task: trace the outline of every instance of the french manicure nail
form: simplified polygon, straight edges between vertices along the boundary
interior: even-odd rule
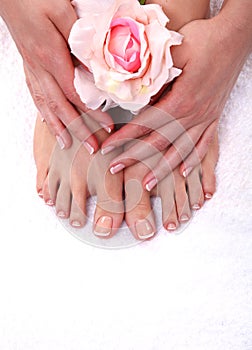
[[[183,178],[184,176],[185,178],[189,175],[193,168],[192,167],[188,167],[188,168],[184,170],[182,174],[183,174]]]
[[[169,223],[167,226],[167,230],[172,231],[176,230],[176,228],[177,228],[175,223]]]
[[[65,144],[63,140],[60,136],[56,135],[56,139],[61,150],[63,150],[65,148]]]
[[[100,123],[101,127],[107,131],[108,133],[112,133],[110,132],[112,131],[110,127],[103,123]]]
[[[86,149],[91,156],[94,152],[94,149],[88,142],[84,141],[83,144]]]
[[[81,226],[81,225],[79,221],[75,220],[74,219],[71,223],[72,226],[76,228],[82,227]]]
[[[38,193],[38,196],[41,198],[43,198],[43,193],[41,189]]]
[[[53,206],[54,204],[54,202],[50,199],[46,201],[46,204],[49,206]]]
[[[212,194],[210,193],[206,193],[205,196],[206,199],[211,199],[212,198]]]
[[[113,219],[109,216],[101,216],[96,223],[94,230],[95,235],[102,237],[106,237],[110,235],[112,229]]]
[[[64,211],[58,211],[57,216],[61,218],[66,218],[66,215]]]
[[[142,219],[144,220],[140,220],[136,221],[135,226],[136,232],[139,238],[142,239],[147,239],[153,236],[154,236],[154,231],[152,226],[148,220],[146,219]]]
[[[115,147],[113,146],[109,146],[107,147],[106,147],[102,149],[101,150],[101,154],[104,155],[108,154],[109,153],[115,149]]]
[[[146,186],[146,190],[150,192],[156,185],[157,183],[157,179],[153,178],[155,179],[150,180],[146,185],[145,188]]]
[[[180,220],[181,222],[185,222],[189,220],[189,219],[188,215],[184,214],[182,216],[181,214]]]
[[[199,210],[200,209],[200,205],[198,204],[194,204],[192,207],[193,210]]]
[[[110,170],[111,174],[113,175],[119,172],[125,168],[125,165],[121,163],[120,163],[116,165],[111,167]]]

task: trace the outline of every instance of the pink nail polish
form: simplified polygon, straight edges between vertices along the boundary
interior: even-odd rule
[[[112,131],[110,127],[103,123],[100,123],[101,127],[107,131],[108,133],[112,133],[110,132]]]
[[[156,185],[157,183],[157,179],[154,178],[148,182],[145,187],[146,187],[146,190],[150,192]]]
[[[102,149],[101,150],[101,154],[104,155],[108,154],[109,153],[115,149],[115,147],[113,146],[109,146],[107,147],[106,147]]]
[[[56,139],[61,150],[63,150],[65,147],[64,141],[63,140],[60,136],[56,135]]]
[[[84,141],[83,144],[86,149],[91,156],[94,152],[94,149],[88,142]]]
[[[125,165],[121,163],[120,163],[116,165],[111,167],[110,170],[111,174],[113,174],[113,175],[119,172],[125,168]]]

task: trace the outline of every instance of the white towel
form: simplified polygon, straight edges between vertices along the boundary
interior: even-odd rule
[[[154,240],[121,250],[104,250],[90,246],[76,239],[63,227],[54,214],[37,196],[35,189],[35,168],[32,155],[32,144],[35,115],[35,109],[25,84],[21,60],[2,20],[0,26],[0,98],[1,104],[0,163],[0,215],[1,219],[0,250],[0,348],[4,350],[97,350],[130,349],[159,350],[252,350],[252,188],[251,165],[252,143],[252,56],[248,59],[226,106],[220,125],[220,156],[217,168],[217,191],[213,199],[204,206],[180,235],[167,234],[162,228]],[[219,9],[219,1],[213,4],[214,12]]]

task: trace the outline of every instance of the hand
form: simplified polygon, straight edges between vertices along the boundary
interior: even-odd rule
[[[187,176],[194,166],[203,159],[214,136],[219,118],[231,91],[248,54],[250,46],[250,38],[219,15],[211,19],[193,21],[183,27],[180,31],[184,36],[183,45],[173,48],[174,65],[183,69],[183,73],[176,80],[171,91],[161,98],[159,102],[142,113],[114,134],[102,144],[102,150],[104,154],[115,147],[120,146],[129,140],[143,136],[147,136],[111,162],[111,171],[115,173],[147,157],[152,153],[164,150],[169,144],[173,144],[154,168],[144,178],[143,185],[150,190],[163,178],[182,162],[180,169],[181,174]]]
[[[28,86],[34,101],[42,116],[45,119],[50,130],[57,138],[62,148],[68,148],[72,142],[70,134],[65,126],[81,141],[85,141],[91,151],[97,150],[98,146],[96,139],[85,125],[78,111],[73,105],[77,106],[81,111],[87,112],[85,105],[81,102],[79,97],[76,92],[73,84],[74,76],[74,67],[68,47],[67,40],[72,26],[76,19],[76,14],[69,0],[47,0],[43,1],[39,0],[1,0],[0,13],[7,24],[11,34],[23,58],[26,77]],[[112,119],[108,114],[98,111],[96,112],[91,112],[93,118],[104,126],[113,125]]]

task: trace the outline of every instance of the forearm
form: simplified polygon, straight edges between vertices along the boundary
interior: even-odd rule
[[[174,30],[178,30],[187,23],[192,21],[198,19],[206,18],[208,16],[209,8],[209,0],[147,0],[145,4],[157,4],[161,5],[164,11],[170,20],[169,25],[168,23],[168,28]]]

